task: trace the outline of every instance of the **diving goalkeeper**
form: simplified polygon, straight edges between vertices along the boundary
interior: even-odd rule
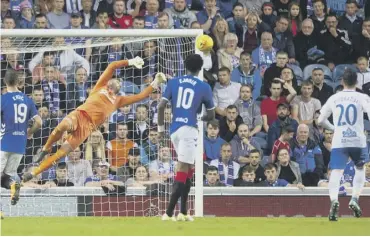
[[[66,130],[69,134],[66,140],[57,152],[45,160],[31,173],[25,173],[22,181],[27,182],[37,175],[46,170],[56,163],[60,158],[64,157],[81,145],[88,136],[102,124],[110,114],[119,108],[136,102],[142,100],[150,95],[153,89],[158,89],[159,85],[166,81],[164,73],[157,73],[155,79],[150,86],[145,89],[139,94],[131,96],[119,96],[120,88],[120,82],[116,79],[112,79],[113,73],[119,68],[129,66],[133,66],[140,69],[144,64],[143,58],[137,57],[133,59],[117,61],[109,64],[90,93],[85,103],[80,106],[64,118],[52,132],[42,150],[37,156],[37,162],[42,160],[51,150],[53,144],[62,138],[62,136]]]

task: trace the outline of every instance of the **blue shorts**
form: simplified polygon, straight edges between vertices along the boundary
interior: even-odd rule
[[[350,156],[352,160],[356,166],[361,167],[367,162],[369,161],[369,157],[368,148],[349,147],[347,148],[333,148],[331,152],[329,167],[331,169],[345,169],[348,159]]]

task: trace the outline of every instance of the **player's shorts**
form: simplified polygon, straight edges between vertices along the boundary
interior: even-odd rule
[[[189,164],[194,164],[198,151],[198,147],[197,146],[199,133],[197,129],[195,127],[187,126],[182,126],[176,131],[171,135],[171,140],[178,156],[178,161]]]
[[[72,148],[74,150],[82,144],[89,136],[95,128],[95,126],[91,121],[90,117],[83,111],[74,111],[67,115],[65,119],[70,119],[72,122],[72,132],[67,136],[66,140]]]
[[[356,166],[361,167],[367,162],[369,161],[369,157],[368,148],[349,147],[347,148],[333,148],[331,152],[329,167],[331,169],[345,169],[349,157],[350,157]]]
[[[16,176],[17,174],[17,170],[23,156],[23,154],[21,154],[10,152],[0,151],[1,158],[0,165],[1,173],[4,173],[11,176]]]

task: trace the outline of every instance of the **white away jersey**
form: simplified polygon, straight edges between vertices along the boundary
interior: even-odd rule
[[[357,92],[353,90],[344,90],[331,96],[322,108],[320,117],[327,119],[333,112],[333,120],[335,129],[332,144],[332,148],[358,147],[363,148],[367,146],[366,141],[366,137],[364,133],[364,124],[363,117],[366,112],[370,117],[370,98],[368,95]],[[321,118],[318,119],[322,122]]]

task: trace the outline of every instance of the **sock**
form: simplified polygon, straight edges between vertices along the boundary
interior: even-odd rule
[[[55,162],[57,161],[61,158],[67,155],[67,153],[65,150],[61,149],[59,149],[55,154],[49,157],[41,163],[39,167],[37,167],[32,174],[35,175],[37,175],[46,170],[57,163]]]
[[[169,217],[172,217],[173,215],[174,210],[179,198],[180,198],[185,187],[185,183],[175,180],[173,186],[172,195],[171,193],[170,201],[167,208],[166,213]]]
[[[353,199],[357,199],[355,200],[357,201],[361,193],[363,186],[364,188],[365,180],[365,167],[364,167],[361,169],[355,167],[355,173],[353,181],[352,196]]]
[[[183,193],[181,195],[181,210],[180,210],[182,214],[187,215],[187,204],[188,198],[191,188],[192,184],[191,179],[188,178],[186,181],[185,187]]]
[[[62,120],[62,121],[53,131],[50,135],[44,147],[43,148],[44,151],[47,151],[51,149],[53,144],[60,140],[62,137],[65,131],[66,131],[70,128],[70,124],[65,120]]]
[[[339,191],[341,176],[342,178],[342,170],[335,169],[333,170],[332,170],[330,175],[328,187],[329,189],[329,193],[330,199],[331,201],[338,200]]]

